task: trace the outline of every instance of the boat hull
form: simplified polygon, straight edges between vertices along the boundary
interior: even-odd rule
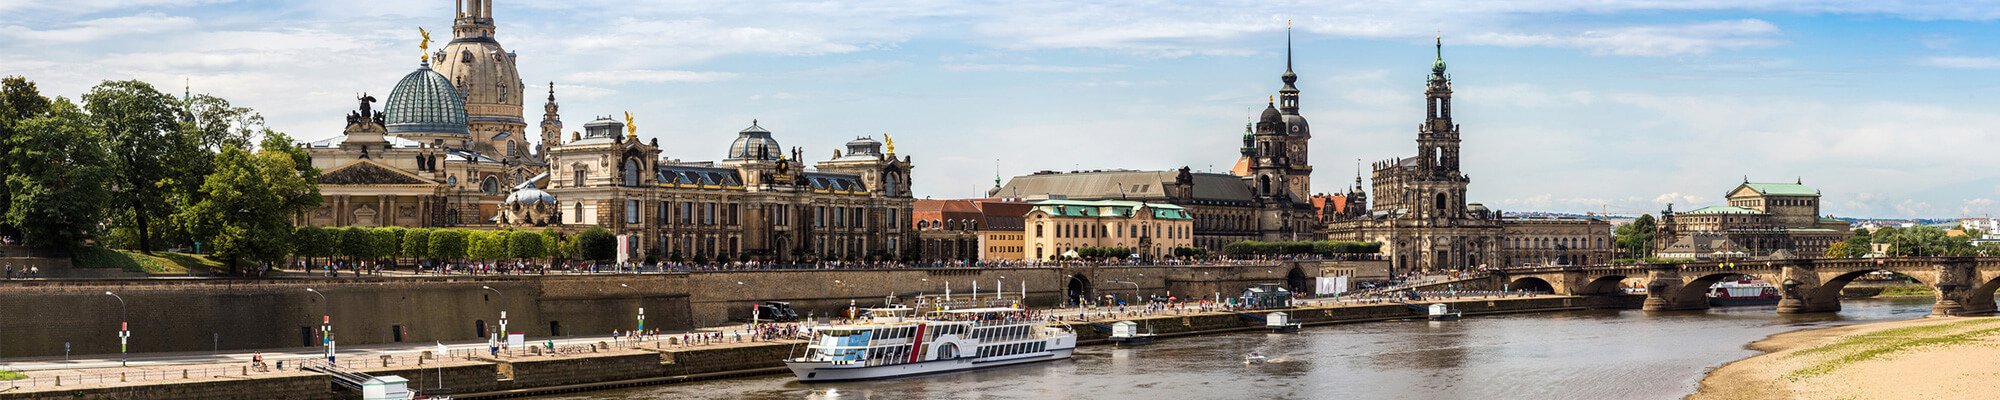
[[[1001,359],[984,359],[963,358],[950,360],[938,360],[913,363],[874,366],[844,365],[825,362],[787,361],[787,366],[802,383],[870,380],[964,371],[1003,366],[1060,360],[1072,358],[1073,348],[1051,350],[1041,353],[1027,354]]]
[[[1763,298],[1726,298],[1710,297],[1709,302],[1711,306],[1723,307],[1738,306],[1765,306],[1778,304],[1783,299],[1779,297]]]

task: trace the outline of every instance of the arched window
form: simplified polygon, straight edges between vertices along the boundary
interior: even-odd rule
[[[1044,237],[1044,232],[1045,224],[1037,224],[1035,227],[1035,237],[1040,238]]]
[[[488,176],[481,181],[481,192],[491,195],[499,193],[499,183],[497,179],[492,176]]]
[[[1447,210],[1448,197],[1445,193],[1438,193],[1436,196],[1436,208],[1439,210]]]
[[[623,185],[633,187],[639,186],[641,178],[640,172],[641,168],[640,163],[635,159],[627,159],[624,166]]]

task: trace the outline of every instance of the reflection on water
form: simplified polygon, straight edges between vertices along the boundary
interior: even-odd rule
[[[1917,318],[1930,313],[1930,299],[1848,300],[1839,314],[1779,315],[1769,306],[1674,312],[1599,310],[1478,317],[1449,322],[1401,321],[1310,327],[1297,334],[1246,333],[1167,339],[1140,348],[1086,347],[1078,350],[1073,360],[943,375],[857,383],[800,384],[787,374],[551,397],[547,399],[739,399],[982,398],[1001,399],[1100,398],[1172,399],[1183,398],[1356,398],[1379,399],[1574,398],[1675,399],[1692,392],[1707,368],[1756,354],[1743,346],[1776,332],[1877,320]],[[1255,350],[1271,358],[1261,365],[1244,365],[1242,356]]]

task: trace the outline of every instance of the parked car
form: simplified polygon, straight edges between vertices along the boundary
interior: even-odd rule
[[[799,316],[788,302],[772,301],[766,301],[756,306],[756,319],[762,321],[789,322],[798,320]]]

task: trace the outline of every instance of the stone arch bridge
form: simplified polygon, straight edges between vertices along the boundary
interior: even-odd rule
[[[1761,278],[1778,286],[1783,297],[1778,306],[1780,313],[1807,313],[1840,311],[1840,292],[1847,284],[1872,272],[1885,271],[1902,274],[1932,288],[1937,296],[1932,315],[1982,315],[1996,313],[1995,291],[2000,289],[2000,257],[1910,257],[1905,258],[1837,259],[1813,259],[1665,264],[1569,266],[1501,270],[1483,278],[1457,281],[1460,286],[1542,291],[1568,295],[1605,296],[1626,294],[1624,281],[1635,278],[1645,282],[1644,310],[1687,310],[1708,308],[1707,292],[1712,285],[1735,274]]]

